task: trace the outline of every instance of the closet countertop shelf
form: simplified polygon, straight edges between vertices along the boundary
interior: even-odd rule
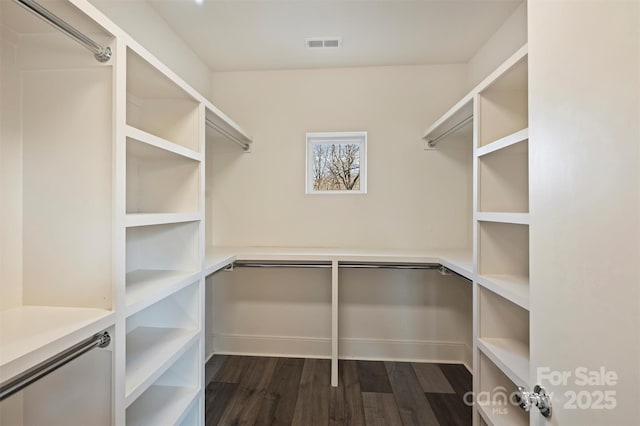
[[[273,247],[210,247],[206,248],[205,276],[221,269],[237,260],[268,261],[317,261],[372,262],[438,263],[469,279],[473,280],[472,251],[469,249],[415,250],[354,249],[332,248],[295,248]]]
[[[115,312],[103,309],[38,306],[22,306],[0,312],[0,382],[3,382],[91,336],[113,325],[115,321]]]

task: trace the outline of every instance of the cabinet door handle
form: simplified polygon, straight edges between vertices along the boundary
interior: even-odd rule
[[[517,387],[516,398],[521,408],[527,412],[534,406],[538,407],[542,415],[547,418],[551,418],[552,408],[551,398],[544,388],[537,384],[534,388],[533,392],[528,391],[525,387],[519,386]]]

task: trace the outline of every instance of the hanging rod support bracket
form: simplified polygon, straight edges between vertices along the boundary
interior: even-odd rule
[[[112,51],[110,47],[106,47],[102,46],[86,35],[81,32],[58,16],[34,0],[13,0],[17,3],[41,19],[59,30],[93,53],[96,60],[102,63],[106,62],[112,58]]]
[[[107,62],[111,59],[112,55],[112,51],[110,47],[107,46],[102,48],[101,52],[95,53],[94,56],[97,61],[103,63]]]

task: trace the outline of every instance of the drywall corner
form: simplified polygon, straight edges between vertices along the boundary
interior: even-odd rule
[[[468,63],[468,69],[467,84],[469,89],[473,88],[494,70],[498,66],[522,46],[527,43],[527,1],[525,0],[520,5],[512,14],[478,51]]]
[[[123,0],[119,1],[107,0],[89,0],[92,4],[181,77],[204,96],[208,97],[210,90],[210,69],[196,54],[184,40],[178,36],[175,32],[157,12],[145,1]]]

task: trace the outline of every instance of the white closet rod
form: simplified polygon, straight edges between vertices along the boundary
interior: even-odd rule
[[[244,152],[248,152],[251,146],[247,143],[242,141],[214,122],[206,117],[206,124],[213,129],[231,141],[242,147]]]
[[[33,0],[13,0],[43,20],[61,31],[93,53],[96,60],[103,63],[108,61],[112,55],[111,47],[103,47],[56,15],[35,1]]]
[[[110,343],[111,338],[108,332],[102,332],[91,337],[48,359],[21,373],[14,378],[0,385],[0,402],[52,372],[56,370],[89,351],[97,347],[102,348],[107,347]]]
[[[435,148],[438,142],[447,137],[473,120],[473,114],[472,116],[467,117],[458,123],[453,126],[448,130],[443,133],[437,137],[433,139],[428,139],[427,142],[429,148]]]

